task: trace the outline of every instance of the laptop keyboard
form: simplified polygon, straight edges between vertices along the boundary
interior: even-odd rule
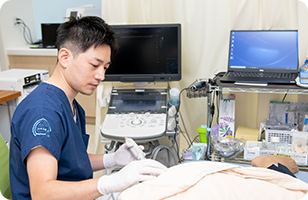
[[[282,78],[295,79],[297,76],[297,74],[281,73],[273,73],[255,72],[229,72],[228,71],[227,76],[232,77],[246,77],[263,78]]]

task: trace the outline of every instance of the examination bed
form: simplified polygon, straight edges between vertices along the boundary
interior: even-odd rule
[[[234,199],[238,200],[243,199],[286,199],[290,200],[295,199],[308,199],[308,173],[301,171],[295,174],[299,178],[294,178],[289,175],[279,172],[262,168],[252,167],[245,164],[235,164],[219,162],[201,161],[189,162],[169,168],[168,171],[163,174],[156,179],[138,184],[122,192],[119,197],[118,200],[141,199],[166,199],[170,200],[179,199]]]

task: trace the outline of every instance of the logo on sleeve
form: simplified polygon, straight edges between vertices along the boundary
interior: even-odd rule
[[[50,137],[51,127],[47,120],[44,118],[40,118],[42,119],[37,120],[34,124],[32,128],[32,132],[34,136],[40,135]]]

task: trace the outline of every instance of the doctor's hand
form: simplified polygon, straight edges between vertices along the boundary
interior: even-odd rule
[[[159,175],[167,170],[167,167],[158,162],[154,160],[148,159],[137,161],[133,161],[123,168],[118,172],[110,175],[106,175],[99,178],[99,180],[97,184],[97,188],[100,193],[104,195],[108,195],[109,193],[120,192],[128,188],[136,183],[154,179],[157,177],[152,175]]]
[[[132,154],[129,149],[133,147],[133,144],[129,143],[124,143],[124,144],[120,146],[120,147],[115,153],[105,154],[103,158],[103,163],[105,168],[107,169],[111,168],[115,166],[124,166],[128,164],[132,161],[136,160],[134,156]],[[139,148],[144,151],[144,147],[140,145]]]

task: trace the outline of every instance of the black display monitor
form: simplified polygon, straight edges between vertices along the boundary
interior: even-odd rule
[[[116,54],[112,56],[112,63],[106,72],[105,77],[105,81],[136,82],[146,82],[169,81],[177,81],[181,80],[181,24],[147,24],[145,25],[113,25],[111,26],[117,35],[117,40],[119,44],[119,50]]]
[[[57,34],[57,30],[60,25],[60,23],[42,23],[41,25],[42,41],[43,47],[51,47],[56,48],[56,42]]]

